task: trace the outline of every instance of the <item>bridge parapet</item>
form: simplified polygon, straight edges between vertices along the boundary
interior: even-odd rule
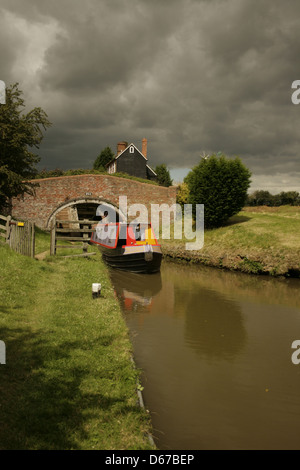
[[[32,181],[39,184],[35,191],[35,195],[24,194],[24,198],[17,197],[12,199],[12,213],[13,217],[34,222],[37,226],[43,229],[49,229],[52,216],[69,207],[72,211],[75,205],[80,204],[94,204],[106,202],[117,207],[119,206],[119,196],[127,196],[128,205],[137,204],[144,204],[149,212],[151,204],[174,204],[176,201],[176,187],[172,186],[168,188],[152,184],[144,183],[129,179],[105,175],[84,174],[84,175],[65,176],[41,179]]]

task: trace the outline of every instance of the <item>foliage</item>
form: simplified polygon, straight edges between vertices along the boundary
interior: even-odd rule
[[[0,133],[0,208],[8,204],[10,198],[18,195],[22,195],[26,192],[33,193],[34,184],[23,181],[34,177],[36,173],[35,165],[39,162],[40,158],[38,155],[30,151],[29,148],[38,148],[43,138],[43,131],[52,125],[51,124],[46,113],[40,108],[35,108],[27,113],[22,113],[25,106],[21,91],[17,82],[6,89],[6,104],[0,104],[0,124],[1,128]]]
[[[210,228],[219,227],[225,224],[230,217],[238,213],[243,207],[246,200],[248,188],[250,184],[250,171],[246,168],[238,157],[234,159],[229,159],[224,155],[219,156],[214,155],[201,159],[200,163],[192,169],[186,177],[184,181],[188,186],[189,190],[189,195],[188,202],[193,204],[194,214],[195,216],[195,204],[204,204],[204,218],[205,228]]]
[[[167,168],[165,164],[160,164],[162,165],[157,165],[155,169],[155,173],[157,174],[157,180],[159,184],[159,185],[167,187],[172,185],[172,181],[173,182],[170,176],[169,170]]]
[[[187,183],[183,182],[178,186],[177,191],[176,198],[176,202],[182,206],[183,206],[188,203],[189,193],[189,189]]]
[[[300,197],[299,193],[295,191],[281,192],[279,194],[273,195],[268,191],[264,190],[257,190],[248,196],[246,203],[249,206],[263,206],[276,207],[284,205],[299,206],[300,204]]]
[[[35,175],[36,179],[48,178],[52,177],[65,176],[84,175],[87,174],[104,175],[110,177],[116,177],[134,180],[144,183],[149,184],[157,185],[158,183],[153,180],[148,180],[130,175],[126,173],[116,173],[110,174],[103,170],[86,169],[82,169],[70,169],[65,171],[60,169],[50,170],[44,169],[40,172]]]
[[[110,147],[107,147],[103,149],[94,162],[93,167],[93,169],[98,170],[106,171],[106,164],[110,162],[114,157],[113,151],[112,151]]]
[[[62,169],[58,168],[52,170],[48,170],[45,168],[43,169],[37,173],[36,172],[35,178],[38,179],[46,178],[63,176],[65,172]]]

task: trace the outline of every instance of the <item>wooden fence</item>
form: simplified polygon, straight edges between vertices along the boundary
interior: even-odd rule
[[[22,222],[13,220],[11,216],[7,216],[7,217],[0,215],[0,240],[5,239],[5,243],[9,244],[10,248],[19,253],[34,258],[35,254],[35,230],[34,223],[28,221]]]
[[[52,221],[50,231],[50,255],[56,255],[58,249],[64,248],[71,249],[75,249],[82,248],[83,252],[82,254],[72,254],[69,256],[90,256],[96,254],[96,252],[88,253],[88,243],[91,238],[91,234],[94,230],[92,229],[92,225],[95,225],[95,221],[87,220],[58,220],[57,221],[55,217]],[[57,241],[76,242],[78,243],[62,244],[58,244]]]

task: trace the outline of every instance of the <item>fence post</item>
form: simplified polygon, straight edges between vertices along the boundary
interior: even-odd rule
[[[10,225],[11,217],[12,216],[8,215],[6,223],[6,243],[10,244],[10,235],[11,227]]]
[[[89,237],[89,233],[83,233],[83,253],[87,253],[88,248],[88,244],[87,241],[84,240]],[[87,229],[88,231],[89,227],[88,225],[87,225],[83,225],[83,229]],[[87,220],[82,221],[85,222],[87,222]]]
[[[51,224],[50,241],[50,255],[56,255],[56,217],[54,217]]]
[[[33,221],[31,224],[31,257],[34,258],[35,256],[35,225]]]

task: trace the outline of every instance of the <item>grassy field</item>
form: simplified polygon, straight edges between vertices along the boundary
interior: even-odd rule
[[[237,215],[231,218],[226,226],[212,230],[205,230],[204,241],[204,246],[199,252],[185,251],[185,240],[162,240],[162,245],[165,256],[195,262],[200,262],[208,265],[257,274],[267,274],[300,277],[300,207],[282,206],[277,208],[261,207],[247,207]]]
[[[151,426],[148,413],[139,406],[136,392],[138,375],[131,362],[131,347],[126,326],[112,288],[107,270],[98,254],[87,259],[79,258],[66,259],[49,257],[41,261],[18,255],[2,245],[0,249],[0,286],[1,290],[0,307],[0,339],[6,343],[6,364],[0,365],[0,449],[63,449],[152,449],[148,437]],[[37,252],[49,249],[49,236],[37,231]],[[100,298],[92,299],[91,286],[93,282],[102,282],[102,293]]]

